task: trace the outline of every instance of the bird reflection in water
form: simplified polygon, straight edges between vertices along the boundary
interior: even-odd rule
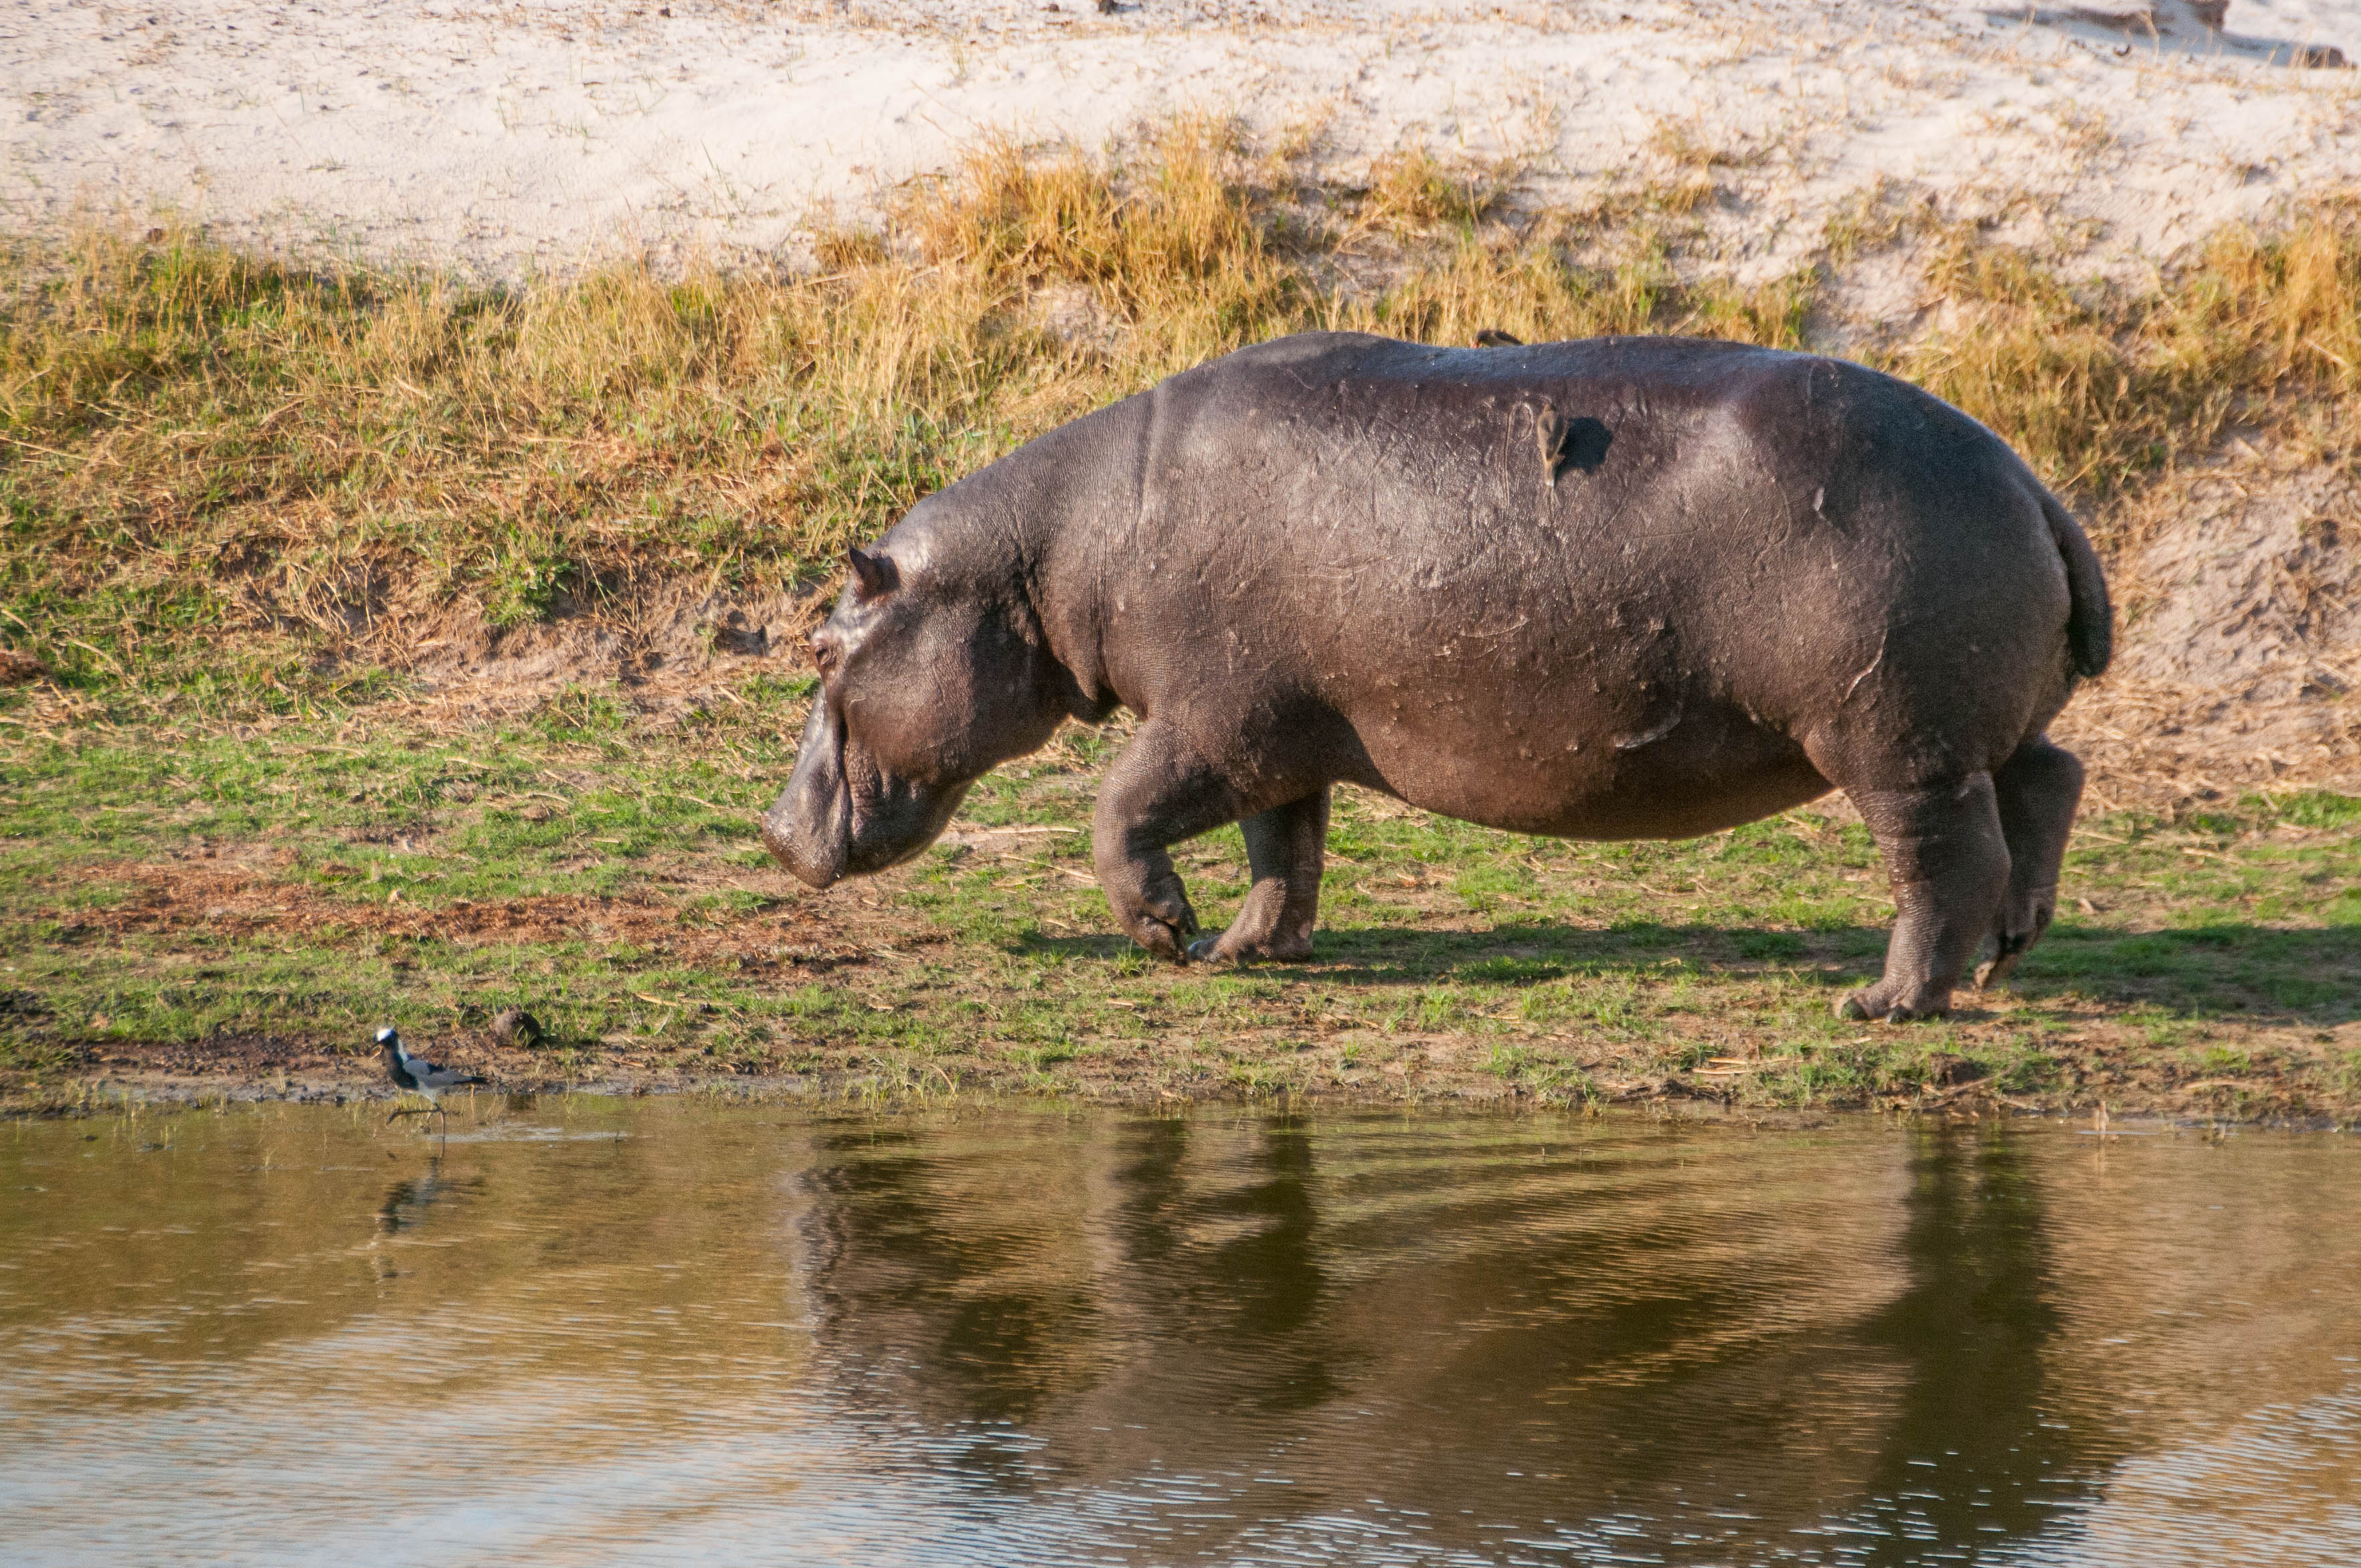
[[[425,1175],[400,1179],[390,1184],[376,1216],[379,1233],[389,1235],[421,1225],[427,1210],[458,1198],[480,1194],[485,1184],[479,1176],[448,1177],[443,1174],[443,1157],[429,1157]]]

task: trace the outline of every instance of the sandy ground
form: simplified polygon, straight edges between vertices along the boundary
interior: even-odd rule
[[[816,205],[853,212],[988,128],[1097,143],[1176,110],[1235,114],[1264,132],[1317,129],[1319,154],[1342,170],[1407,141],[1521,160],[1537,196],[1614,175],[1664,146],[1663,125],[1748,159],[1727,259],[1767,272],[1808,246],[1830,201],[1890,175],[1952,196],[2040,197],[2047,221],[2081,230],[2095,266],[2160,257],[2227,218],[2262,216],[2300,192],[2361,179],[2361,71],[2289,65],[2323,47],[2361,60],[2361,0],[2233,0],[2222,31],[2202,27],[2186,0],[2105,0],[2085,9],[1901,0],[1598,0],[1505,5],[1410,0],[1126,0],[1106,16],[1090,0],[950,0],[891,6],[864,0],[347,0],[313,5],[247,0],[18,0],[0,11],[0,220],[19,225],[176,210],[228,237],[520,273],[626,248],[785,255]]]

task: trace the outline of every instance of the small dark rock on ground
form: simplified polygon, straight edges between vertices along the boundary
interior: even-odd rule
[[[18,685],[48,677],[50,673],[33,654],[16,649],[0,648],[0,685]]]
[[[1988,1070],[1982,1064],[1952,1053],[1931,1053],[1925,1061],[1926,1078],[1928,1084],[1938,1086],[1954,1086],[1973,1081],[1986,1076]]]
[[[537,1047],[545,1037],[545,1032],[537,1019],[529,1012],[514,1007],[505,1009],[494,1016],[489,1026],[489,1033],[495,1043],[524,1048]]]

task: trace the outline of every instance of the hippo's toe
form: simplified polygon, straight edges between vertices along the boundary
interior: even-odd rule
[[[1143,912],[1129,922],[1129,933],[1139,945],[1157,956],[1174,962],[1187,963],[1194,954],[1189,939],[1195,935],[1195,922],[1177,923]]]
[[[2005,982],[2017,963],[2023,949],[2021,945],[2015,950],[2004,950],[1980,966],[1975,972],[1974,981],[1979,991],[1988,990]]]
[[[1941,1018],[1949,1013],[1949,992],[1906,999],[1892,994],[1883,983],[1850,994],[1835,1003],[1834,1012],[1839,1018],[1852,1021],[1874,1020],[1888,1023],[1902,1023]]]

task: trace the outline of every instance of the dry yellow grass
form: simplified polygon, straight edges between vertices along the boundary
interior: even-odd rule
[[[1116,157],[985,140],[949,177],[912,190],[877,227],[820,236],[820,271],[801,277],[624,266],[503,290],[425,274],[307,270],[223,249],[191,233],[88,233],[63,247],[24,240],[0,250],[0,644],[28,652],[97,704],[224,713],[367,695],[389,638],[423,615],[478,616],[496,626],[627,605],[656,582],[762,587],[809,579],[922,496],[1058,422],[1231,347],[1306,327],[1359,328],[1461,344],[1487,326],[1537,339],[1657,330],[1797,346],[1829,272],[1877,245],[1927,245],[1930,289],[1954,306],[1947,323],[1886,353],[1885,364],[1984,418],[2069,494],[2100,502],[2213,445],[2231,422],[2349,439],[2361,377],[2361,221],[2351,205],[2321,204],[2283,234],[2225,233],[2182,271],[2145,290],[2069,286],[2039,261],[1932,221],[1836,229],[1818,263],[1746,289],[1686,258],[1642,202],[1604,234],[1598,214],[1509,214],[1503,170],[1456,169],[1414,149],[1380,163],[1363,187],[1316,188],[1213,122],[1185,122]]]
[[[2295,419],[2349,446],[2361,366],[2361,219],[2349,204],[2322,204],[2283,234],[2267,236],[2238,227],[2215,235],[2194,263],[2148,292],[2071,288],[2028,254],[1980,244],[1971,228],[1947,231],[1936,247],[1928,280],[1936,296],[1956,306],[1955,322],[1905,346],[1889,367],[1959,405],[2004,433],[2059,488],[2102,501],[2169,465],[2205,453],[2235,420],[2268,425]]]
[[[1374,161],[1356,214],[1364,226],[1400,233],[1420,233],[1445,227],[1465,232],[1495,212],[1510,192],[1515,170],[1507,165],[1441,160],[1422,145],[1390,153]]]

